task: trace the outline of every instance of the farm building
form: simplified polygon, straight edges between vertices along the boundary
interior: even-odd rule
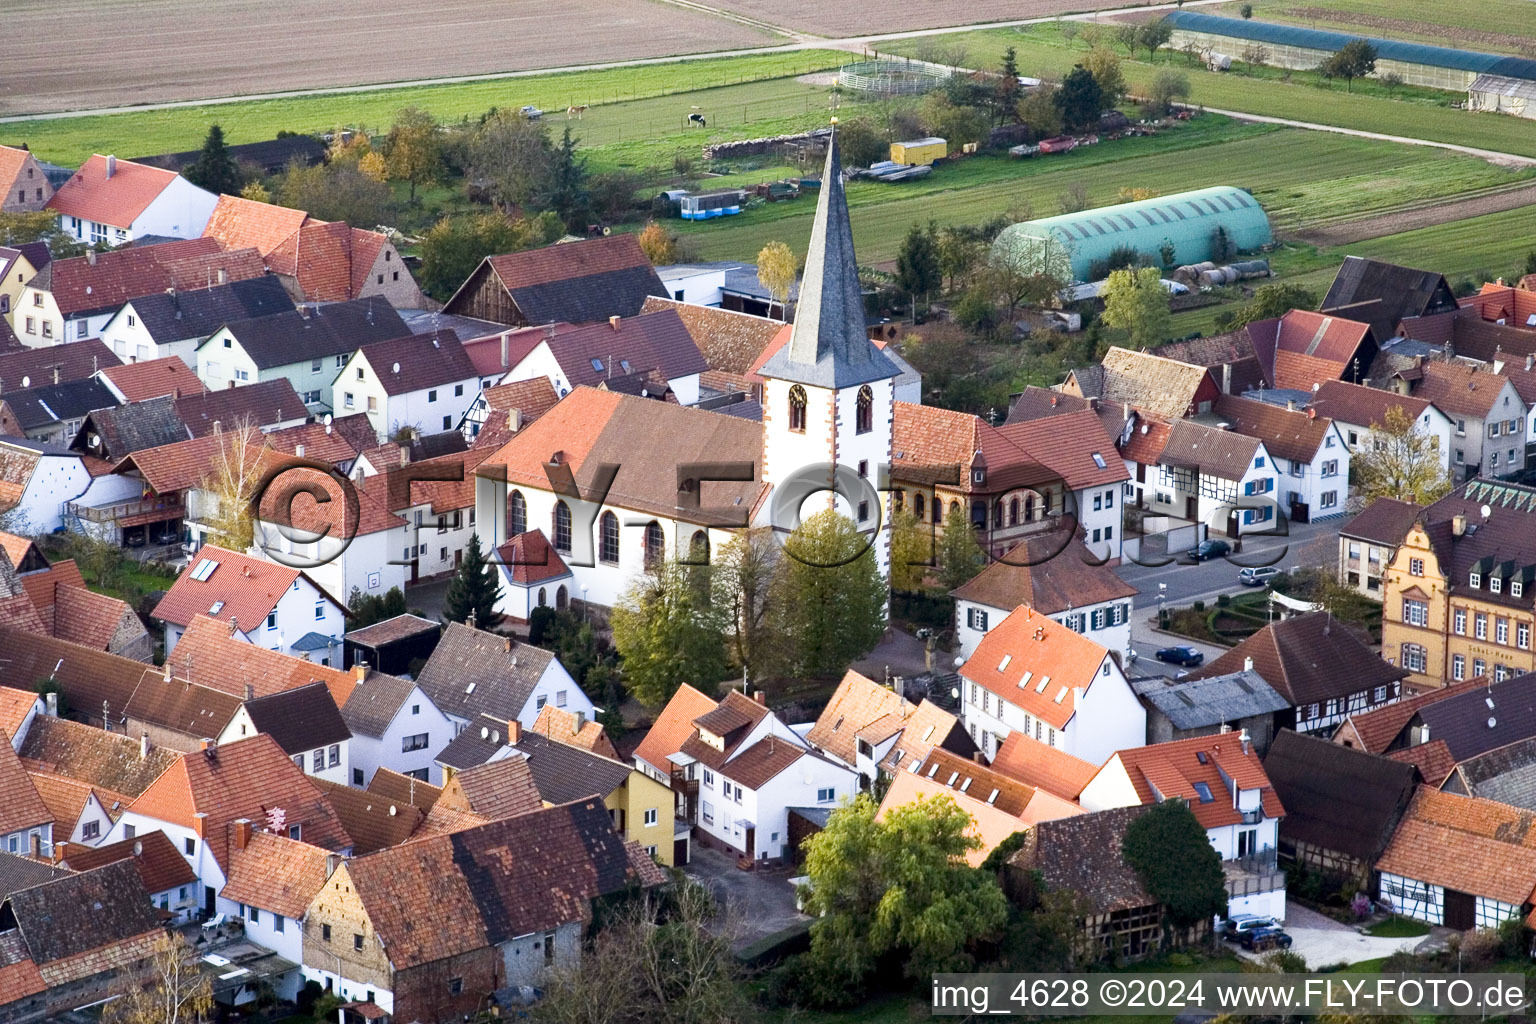
[[[1229,245],[1236,250],[1253,250],[1272,242],[1269,219],[1255,198],[1237,187],[1220,186],[1023,222],[1005,228],[994,244],[994,250],[1012,259],[1024,259],[1036,271],[1080,281],[1091,280],[1091,268],[1118,249],[1130,248],[1153,262],[1167,262],[1163,248],[1171,242],[1173,263],[1193,263],[1215,258],[1217,229],[1224,231]]]
[[[1190,44],[1237,59],[1250,47],[1261,47],[1266,53],[1258,62],[1285,68],[1311,70],[1351,41],[1363,38],[1377,51],[1376,76],[1396,72],[1406,84],[1466,92],[1482,74],[1536,82],[1536,59],[1480,52],[1351,34],[1181,10],[1168,13],[1165,20],[1174,28],[1170,44],[1176,50]]]
[[[1468,90],[1468,108],[1475,111],[1498,112],[1529,118],[1536,118],[1536,81],[1491,74],[1478,75]]]

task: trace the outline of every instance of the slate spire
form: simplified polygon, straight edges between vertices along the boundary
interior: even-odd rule
[[[765,376],[828,388],[842,388],[896,377],[900,370],[869,340],[843,182],[839,144],[834,127],[830,140],[804,273],[801,280],[790,341],[767,361],[760,372]]]

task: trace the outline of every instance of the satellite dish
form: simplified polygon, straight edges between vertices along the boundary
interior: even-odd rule
[[[1496,717],[1490,716],[1487,720],[1487,724],[1490,729],[1496,728],[1497,723]]]
[[[500,744],[500,735],[499,731],[492,731],[491,736],[491,742],[494,744]]]
[[[390,805],[388,810],[388,814],[392,817],[397,815],[397,808],[394,804]]]
[[[482,739],[488,739],[490,734],[488,727],[482,727],[480,733]]]
[[[957,688],[951,688],[951,695],[952,699],[959,699],[960,695],[960,690]]]
[[[957,669],[964,666],[965,658],[957,656],[954,660],[954,664]]]
[[[1484,503],[1480,508],[1480,514],[1483,519],[1487,519],[1491,517],[1492,510],[1490,505]]]
[[[396,362],[392,364],[392,372],[397,375],[400,371],[400,363]]]
[[[30,387],[30,376],[23,376],[22,381],[22,387],[26,388]]]
[[[333,420],[333,414],[328,413],[324,416],[323,423],[328,426],[332,424]]]

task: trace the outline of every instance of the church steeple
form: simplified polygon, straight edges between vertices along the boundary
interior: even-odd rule
[[[835,127],[829,143],[820,193],[790,340],[766,362],[759,372],[764,376],[825,388],[840,389],[896,377],[900,371],[868,338],[843,181],[839,146]]]

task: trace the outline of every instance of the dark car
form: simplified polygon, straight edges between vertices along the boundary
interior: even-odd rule
[[[1293,942],[1292,937],[1278,927],[1253,929],[1243,934],[1240,941],[1243,948],[1253,951],[1262,951],[1274,949],[1289,949]]]
[[[1157,660],[1167,663],[1190,667],[1197,667],[1204,663],[1204,654],[1196,649],[1186,645],[1179,645],[1159,649],[1154,653]]]
[[[1225,556],[1231,553],[1231,545],[1224,540],[1207,540],[1201,542],[1186,552],[1184,557],[1189,561],[1196,563],[1211,559]]]

